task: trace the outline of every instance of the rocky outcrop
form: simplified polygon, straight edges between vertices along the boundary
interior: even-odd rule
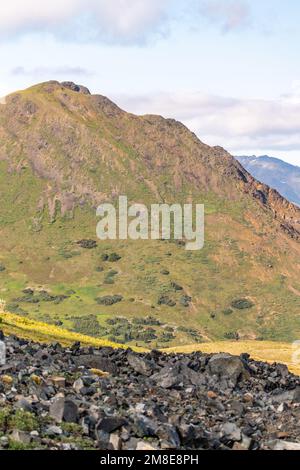
[[[165,449],[224,449],[241,450],[272,449],[300,449],[300,378],[289,373],[286,366],[253,361],[245,354],[237,357],[226,354],[208,355],[197,352],[186,355],[180,354],[164,354],[158,351],[141,354],[130,351],[107,348],[82,348],[78,342],[70,348],[63,348],[58,344],[42,345],[9,336],[6,340],[7,352],[7,363],[0,370],[0,448],[62,449],[102,449],[111,450],[142,449],[146,450]],[[93,367],[104,367],[109,373]]]

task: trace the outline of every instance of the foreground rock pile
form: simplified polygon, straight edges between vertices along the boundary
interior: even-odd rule
[[[166,355],[156,351],[140,354],[124,350],[81,348],[78,343],[67,349],[57,344],[49,346],[37,344],[9,336],[6,340],[7,364],[0,367],[0,448],[5,449],[141,449],[145,450],[166,449],[234,449],[238,450],[275,449],[300,449],[300,379],[289,373],[285,365],[271,365],[254,361],[247,355],[236,357],[227,354],[211,355],[199,353]]]

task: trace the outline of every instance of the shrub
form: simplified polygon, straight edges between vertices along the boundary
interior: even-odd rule
[[[5,266],[1,263],[0,264],[0,272],[2,272],[6,270]]]
[[[143,330],[140,332],[139,333],[135,339],[142,341],[148,342],[153,340],[157,339],[157,336],[155,330],[151,328],[146,328],[148,329]]]
[[[31,288],[27,288],[22,291],[24,294],[33,295],[34,293],[34,292]]]
[[[189,303],[191,302],[192,298],[189,296],[185,295],[180,298],[180,304],[184,306],[185,307],[189,307]]]
[[[11,313],[15,313],[19,315],[24,316],[28,315],[28,312],[24,310],[16,303],[10,303],[8,304],[7,305],[7,311]]]
[[[97,247],[97,242],[94,240],[88,239],[84,239],[77,242],[77,244],[82,248],[88,249],[92,249]]]
[[[0,430],[1,432],[5,432],[10,414],[11,411],[9,407],[1,407],[0,412]]]
[[[101,256],[101,260],[104,261],[115,262],[121,259],[121,256],[118,254],[114,252],[113,252],[109,254],[105,253],[104,252]]]
[[[112,253],[108,256],[108,261],[111,262],[115,262],[121,259],[121,256],[114,252]]]
[[[60,303],[68,297],[67,295],[60,295],[54,296],[48,293],[47,291],[43,290],[39,291],[35,296],[34,293],[30,288],[25,295],[21,297],[15,299],[16,302],[35,303],[33,304],[45,301],[43,302],[55,302],[53,303],[58,304]]]
[[[107,275],[108,277],[112,277],[118,274],[118,271],[114,270],[109,270],[111,271],[108,271]]]
[[[104,305],[109,306],[122,301],[123,299],[124,298],[120,295],[114,295],[112,296],[109,295],[105,296],[96,298],[96,302],[101,305]]]
[[[139,325],[148,325],[157,326],[161,325],[161,322],[157,319],[156,318],[151,316],[146,316],[148,317],[142,318],[135,317],[132,321],[134,324]]]
[[[73,323],[73,327],[76,332],[84,334],[90,336],[99,336],[100,334],[100,328],[96,315],[91,314],[91,315],[84,316],[76,318],[75,319]]]
[[[239,338],[239,336],[237,332],[229,331],[231,332],[226,332],[224,335],[225,339],[232,340],[238,340]]]
[[[223,314],[226,316],[231,315],[233,312],[234,311],[230,308],[226,308],[228,309],[223,310]]]
[[[176,304],[176,302],[168,296],[166,295],[161,295],[158,300],[158,305],[166,305],[172,307],[174,307]]]
[[[179,291],[183,290],[183,287],[178,284],[175,282],[171,282],[171,286],[175,291]]]
[[[31,413],[30,412],[20,409],[16,411],[14,415],[10,416],[8,420],[8,427],[11,429],[17,429],[21,431],[28,431],[28,432],[39,429],[39,424],[37,418]]]
[[[164,332],[163,333],[161,337],[160,336],[160,341],[163,342],[169,342],[176,338],[175,337],[172,332],[166,332],[168,331]]]
[[[171,273],[166,269],[162,269],[161,272],[161,274],[165,275],[169,275]]]
[[[231,306],[236,309],[246,309],[251,308],[255,305],[252,302],[246,299],[242,298],[243,299],[237,299],[233,301],[232,300]]]

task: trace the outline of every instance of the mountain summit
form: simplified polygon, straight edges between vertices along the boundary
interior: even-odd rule
[[[10,95],[0,105],[1,273],[2,295],[11,311],[90,334],[113,338],[118,341],[141,344],[149,341],[153,346],[238,337],[284,339],[297,337],[300,331],[300,321],[297,315],[300,305],[299,260],[300,244],[300,209],[285,199],[275,190],[257,181],[224,148],[205,145],[182,124],[174,120],[152,115],[137,116],[125,112],[103,95],[91,95],[87,88],[68,82],[49,81]],[[95,231],[97,222],[95,208],[103,201],[113,202],[125,193],[131,202],[153,203],[194,202],[206,204],[206,237],[204,249],[196,253],[186,252],[180,243],[165,241],[101,241],[96,239]]]

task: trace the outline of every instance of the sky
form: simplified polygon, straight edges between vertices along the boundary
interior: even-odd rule
[[[0,96],[48,80],[70,80],[88,87],[94,93],[106,95],[125,110],[139,114],[158,114],[180,120],[196,133],[201,140],[210,145],[220,145],[235,155],[271,155],[300,166],[300,0],[58,0],[11,0],[2,4],[0,12]]]

